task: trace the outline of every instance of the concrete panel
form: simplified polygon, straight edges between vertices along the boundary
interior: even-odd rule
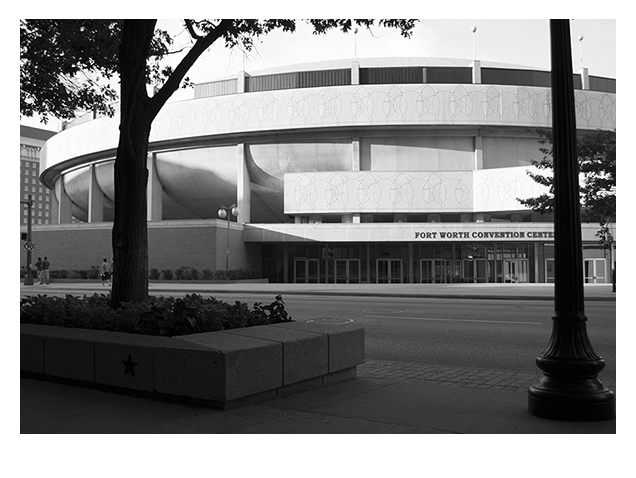
[[[160,343],[155,350],[155,388],[157,392],[223,402],[273,389],[282,385],[282,344],[221,332],[214,332],[179,337]]]
[[[338,371],[357,366],[358,365],[364,363],[364,350],[365,346],[364,329],[355,325],[345,324],[333,325],[320,323],[315,322],[292,322],[281,324],[276,324],[271,327],[278,327],[324,334],[328,336],[329,352],[329,373]]]
[[[156,392],[178,396],[184,396],[208,400],[223,401],[225,394],[225,372],[222,354],[219,350],[211,350],[207,347],[187,342],[179,338],[172,338],[158,345],[155,350],[154,375],[154,388]]]
[[[154,391],[154,349],[160,343],[169,339],[167,338],[117,332],[109,332],[108,334],[95,341],[95,382],[101,384],[151,392]]]
[[[44,337],[60,327],[53,326],[26,324],[20,324],[20,370],[33,373],[44,374]]]
[[[61,327],[45,336],[44,353],[44,371],[47,375],[89,382],[95,382],[94,365],[94,355],[95,341],[107,334],[107,331],[65,328]]]
[[[225,333],[273,341],[282,344],[283,358],[283,385],[288,385],[323,375],[328,373],[328,337],[324,334],[299,330],[270,327],[250,327],[230,330]]]
[[[528,167],[498,168],[475,171],[432,171],[368,172],[324,173],[316,172],[285,174],[284,209],[286,214],[353,213],[431,213],[448,212],[465,213],[495,211],[514,211],[522,209],[516,198],[533,197],[545,192],[546,188],[537,184],[527,174]]]

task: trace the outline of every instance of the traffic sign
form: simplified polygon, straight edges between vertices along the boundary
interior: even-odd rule
[[[27,240],[29,241],[25,241],[24,246],[23,246],[26,251],[33,251],[35,247],[35,245],[33,241]]]

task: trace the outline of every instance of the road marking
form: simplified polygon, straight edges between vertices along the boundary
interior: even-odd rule
[[[309,323],[314,322],[319,323],[337,325],[350,323],[355,321],[352,319],[336,318],[332,318],[326,317],[328,318],[318,318],[306,320],[305,322]]]
[[[531,325],[542,325],[542,322],[531,322],[509,321],[482,320],[472,319],[459,319],[437,318],[412,317],[396,316],[377,316],[365,315],[362,317],[369,318],[376,318],[399,319],[415,320],[434,321],[440,321],[463,322],[469,322],[492,323],[510,324]]]

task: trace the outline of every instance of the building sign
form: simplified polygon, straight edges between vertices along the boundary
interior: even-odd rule
[[[554,242],[554,228],[552,223],[526,223],[522,222],[506,223],[487,222],[483,223],[401,223],[338,223],[316,224],[253,224],[245,226],[245,242],[297,242],[310,241],[330,243],[345,242],[482,242]],[[599,242],[595,235],[598,230],[598,224],[583,224],[582,229],[582,239],[586,241]]]
[[[414,239],[421,240],[463,240],[467,239],[480,240],[494,240],[498,239],[505,240],[511,240],[528,239],[532,240],[539,239],[543,239],[554,240],[554,231],[537,231],[533,230],[531,231],[414,231]]]

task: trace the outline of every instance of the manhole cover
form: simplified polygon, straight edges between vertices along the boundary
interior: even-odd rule
[[[330,318],[316,318],[307,320],[306,322],[311,323],[318,323],[335,325],[344,324],[350,323],[355,321],[353,319],[341,318],[334,318],[328,317]]]

